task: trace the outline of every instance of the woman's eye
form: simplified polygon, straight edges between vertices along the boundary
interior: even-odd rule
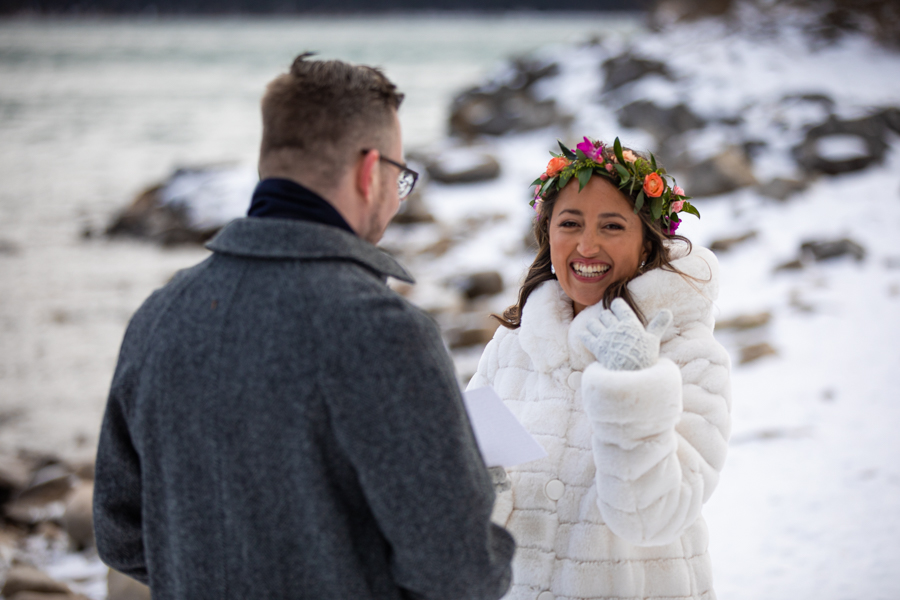
[[[567,221],[561,222],[559,226],[565,228],[573,227],[577,227],[578,223],[574,221],[568,220]]]
[[[610,223],[606,225],[605,224],[604,228],[616,230],[624,230],[624,228],[621,224],[615,223]]]

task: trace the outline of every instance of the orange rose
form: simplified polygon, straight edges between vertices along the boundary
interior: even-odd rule
[[[650,173],[645,178],[643,186],[643,189],[646,195],[655,198],[661,196],[665,189],[665,183],[658,173]]]
[[[564,168],[570,164],[570,162],[567,158],[563,157],[553,157],[549,162],[547,166],[546,173],[548,177],[553,177],[559,174]]]

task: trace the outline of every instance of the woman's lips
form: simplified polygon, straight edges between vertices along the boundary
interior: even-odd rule
[[[604,263],[590,263],[574,262],[570,264],[570,269],[576,280],[589,283],[600,281],[610,272],[611,266]]]

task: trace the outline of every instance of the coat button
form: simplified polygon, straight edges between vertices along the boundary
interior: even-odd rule
[[[537,600],[555,600],[555,595],[548,591],[543,591],[538,595]]]
[[[570,374],[567,379],[567,382],[570,388],[577,391],[580,388],[582,379],[583,373],[579,371],[575,371]]]
[[[553,501],[557,501],[563,497],[565,491],[565,487],[562,481],[555,479],[548,482],[545,486],[545,493],[548,498]]]

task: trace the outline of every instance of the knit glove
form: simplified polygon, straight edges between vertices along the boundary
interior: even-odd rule
[[[673,318],[671,311],[664,309],[658,313],[645,329],[638,317],[623,299],[616,298],[609,309],[600,313],[598,318],[587,323],[587,331],[581,335],[582,341],[604,367],[609,370],[639,370],[653,366],[658,360],[659,354],[660,338],[672,322]]]
[[[511,488],[511,482],[505,469],[501,466],[487,468],[491,476],[492,482],[496,494],[498,494],[508,490]]]

